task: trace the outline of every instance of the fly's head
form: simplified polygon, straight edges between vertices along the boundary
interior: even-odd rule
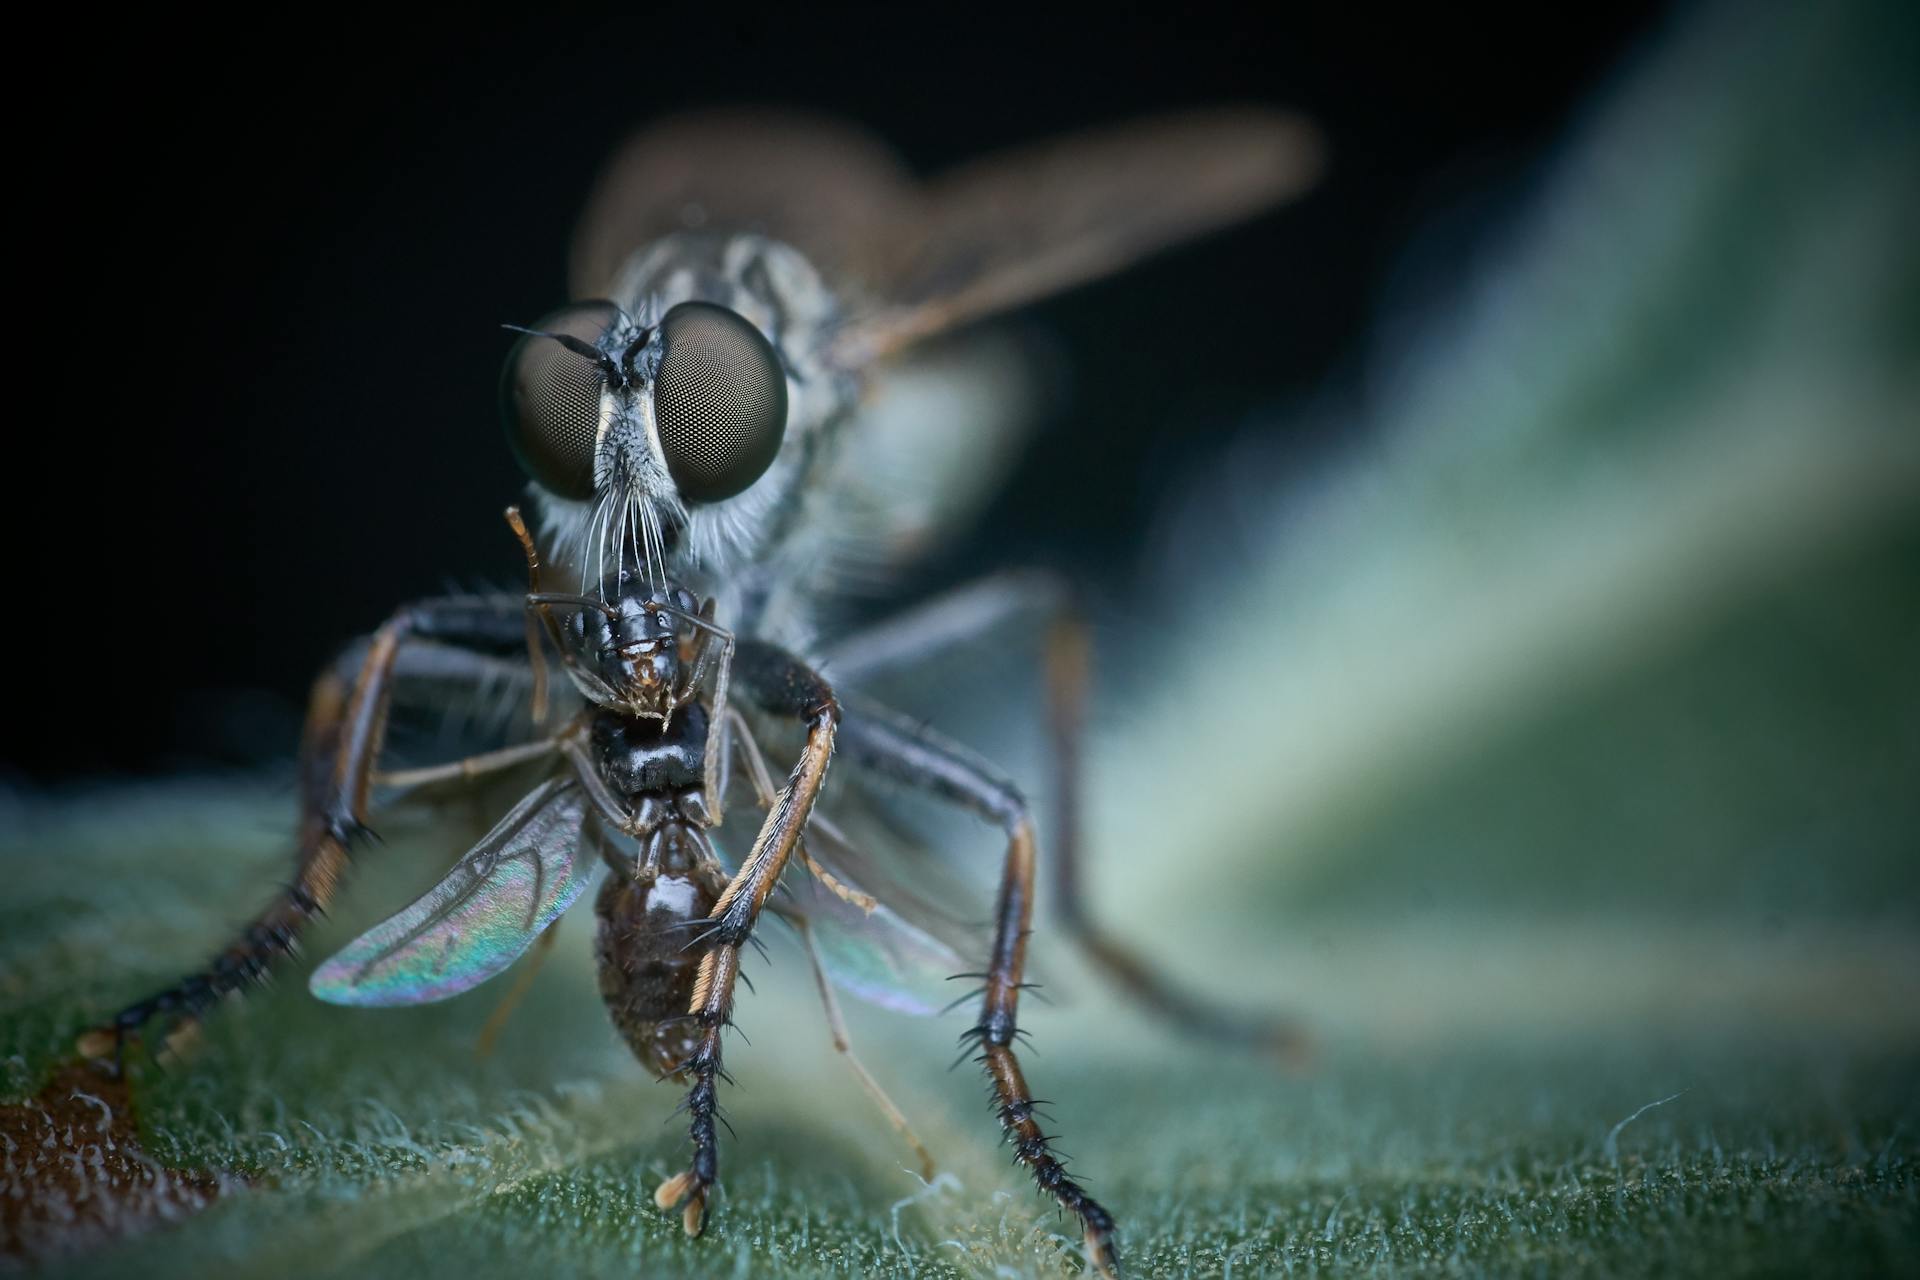
[[[549,554],[577,569],[582,589],[620,583],[630,564],[656,586],[697,563],[718,574],[758,552],[753,544],[801,481],[800,443],[828,396],[801,394],[817,364],[815,332],[827,295],[798,254],[761,237],[673,237],[635,260],[612,291],[621,302],[598,300],[570,303],[524,331],[507,360],[502,382],[503,413],[511,447],[534,484]]]

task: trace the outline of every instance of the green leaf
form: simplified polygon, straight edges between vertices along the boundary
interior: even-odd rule
[[[1405,359],[1350,451],[1276,497],[1256,484],[1261,516],[1151,687],[1114,680],[1096,745],[1097,906],[1145,949],[1230,1002],[1298,1011],[1319,1042],[1301,1074],[1179,1040],[1122,1005],[1044,933],[1035,942],[1056,1003],[1028,1005],[1029,1074],[1092,1188],[1117,1214],[1132,1275],[1210,1277],[1309,1271],[1548,1274],[1910,1272],[1920,1260],[1915,1168],[1920,1058],[1920,662],[1920,269],[1913,22],[1888,5],[1717,9],[1681,23],[1574,137],[1534,217]],[[776,944],[730,1042],[723,1185],[706,1238],[689,1241],[649,1197],[685,1158],[676,1087],[651,1082],[606,1025],[577,912],[493,1058],[472,1051],[501,983],[433,1007],[348,1011],[308,999],[303,964],[214,1020],[183,1062],[92,1089],[66,1064],[77,1031],[205,958],[283,876],[290,801],[268,784],[182,782],[8,798],[0,835],[0,1032],[6,1064],[5,1245],[64,1275],[1052,1276],[1079,1268],[1077,1238],[1009,1164],[971,1068],[945,1072],[962,1019],[926,1023],[853,1010],[854,1039],[946,1171],[929,1187],[833,1053],[799,957]],[[372,850],[308,953],[322,956],[429,885],[476,834],[449,818]]]

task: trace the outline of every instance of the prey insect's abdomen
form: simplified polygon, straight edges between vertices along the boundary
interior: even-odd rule
[[[703,1028],[688,1014],[703,949],[689,944],[718,897],[697,863],[670,870],[664,861],[658,874],[612,875],[605,881],[597,900],[596,956],[600,990],[613,1022],[635,1055],[660,1078],[676,1077],[698,1045]]]

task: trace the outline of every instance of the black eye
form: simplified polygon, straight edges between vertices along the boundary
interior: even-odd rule
[[[654,412],[662,449],[681,496],[691,501],[716,502],[742,492],[764,473],[780,449],[788,410],[785,375],[772,345],[750,322],[724,306],[688,301],[671,308],[658,325],[663,349],[654,384]]]
[[[597,364],[552,338],[524,333],[507,357],[501,384],[502,412],[510,445],[527,475],[547,489],[567,498],[586,499],[593,495],[593,468],[605,378]],[[548,333],[565,334],[595,344],[620,314],[611,303],[593,301],[571,304],[546,316],[531,328]]]

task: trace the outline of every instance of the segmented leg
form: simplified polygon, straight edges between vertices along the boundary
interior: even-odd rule
[[[442,764],[401,770],[377,771],[372,776],[373,785],[403,789],[429,786],[452,781],[470,782],[488,774],[497,772],[550,755],[558,749],[557,743],[549,738],[482,753]]]
[[[239,937],[201,970],[119,1012],[109,1024],[83,1034],[77,1048],[87,1056],[123,1055],[125,1044],[156,1018],[172,1019],[169,1037],[185,1032],[221,998],[262,978],[271,964],[293,950],[300,932],[332,899],[349,864],[349,848],[365,835],[369,791],[404,646],[416,638],[468,645],[481,652],[513,653],[526,643],[519,597],[463,597],[423,601],[400,610],[367,641],[352,680],[346,663],[336,663],[318,678],[311,694],[298,767],[300,814],[293,879],[284,892],[243,929]],[[436,680],[456,679],[459,651],[440,646],[422,667]],[[480,658],[491,677],[498,666],[493,660]]]
[[[1013,627],[1044,626],[1051,619],[1073,614],[1071,590],[1061,578],[1041,570],[1015,570],[997,573],[953,589],[837,641],[828,650],[821,667],[843,686],[857,685],[896,670],[916,666],[980,638]]]
[[[931,659],[966,642],[1005,630],[1043,634],[1055,803],[1051,859],[1056,912],[1061,925],[1097,969],[1143,1008],[1192,1034],[1292,1058],[1304,1049],[1307,1037],[1289,1021],[1224,1010],[1175,984],[1093,919],[1081,883],[1082,734],[1091,662],[1091,635],[1067,582],[1041,571],[1017,571],[982,579],[853,636],[832,649],[828,668],[846,685]]]
[[[993,1089],[997,1115],[1018,1161],[1028,1169],[1041,1191],[1081,1220],[1088,1257],[1105,1277],[1118,1275],[1115,1224],[1109,1212],[1072,1179],[1035,1118],[1036,1104],[1012,1046],[1019,1032],[1017,1014],[1033,908],[1035,851],[1033,827],[1024,799],[1008,779],[971,752],[890,711],[864,702],[851,704],[840,734],[842,750],[850,759],[882,775],[925,790],[993,821],[1006,832],[1007,846],[995,912],[995,931],[983,987],[980,1021],[963,1036],[974,1042]]]
[[[932,1182],[937,1164],[904,1115],[855,1053],[831,980],[821,958],[806,916],[798,911],[775,908],[798,932],[810,965],[834,1047],[876,1107],[920,1159],[922,1180]],[[729,732],[747,766],[749,779],[762,809],[771,809],[777,798],[762,753],[745,721],[735,713]],[[877,903],[870,897],[844,886],[806,855],[807,836],[802,837],[795,851],[832,892],[847,901],[871,911]],[[822,828],[830,826],[822,815],[815,814],[809,825],[809,833],[820,833]]]
[[[841,710],[830,686],[814,672],[776,647],[743,640],[736,651],[735,686],[749,701],[770,713],[792,715],[806,725],[806,741],[796,765],[763,824],[752,849],[710,913],[711,925],[696,942],[705,948],[688,1011],[702,1031],[698,1047],[681,1069],[692,1080],[687,1100],[693,1155],[689,1169],[660,1185],[654,1198],[664,1212],[680,1206],[685,1232],[697,1236],[704,1228],[709,1190],[717,1179],[717,1080],[723,1077],[722,1034],[729,1023],[741,951],[799,840],[821,786],[833,752]]]
[[[903,1113],[857,1056],[830,978],[821,959],[805,917],[796,915],[791,918],[800,935],[821,1002],[834,1048],[842,1057],[864,1092],[919,1160],[922,1180],[931,1182],[937,1173],[936,1162]]]

